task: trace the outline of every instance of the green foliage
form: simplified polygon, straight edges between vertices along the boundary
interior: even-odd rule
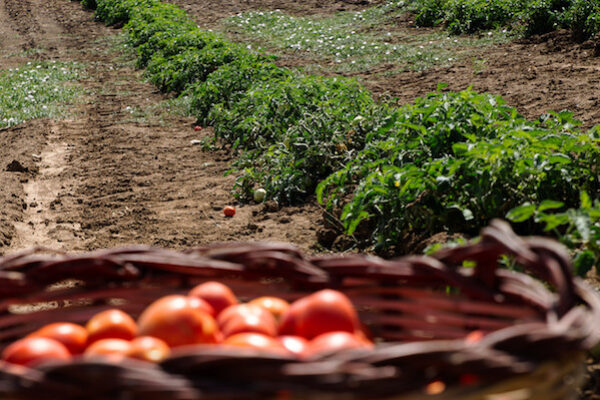
[[[417,0],[414,9],[416,16],[415,22],[420,26],[425,26],[429,27],[438,25],[444,22],[445,14],[445,8],[448,0]]]
[[[293,76],[254,87],[229,110],[216,118],[215,127],[219,127],[215,134],[240,147],[255,150],[245,152],[236,166],[244,172],[237,181],[237,194],[248,200],[255,185],[265,188],[269,197],[285,203],[295,203],[303,201],[314,193],[316,185],[324,178],[350,161],[356,150],[364,146],[364,126],[369,125],[369,121],[382,119],[382,115],[389,112],[386,107],[376,105],[368,92],[354,81],[340,78],[298,77]]]
[[[522,11],[520,17],[521,21],[523,21],[525,35],[528,36],[536,34],[543,34],[555,30],[559,27],[560,13],[553,0],[534,0],[529,3],[529,6]]]
[[[579,207],[573,207],[565,209],[564,203],[545,200],[538,204],[527,203],[513,209],[507,215],[508,219],[515,222],[533,221],[544,226],[544,232],[553,234],[565,245],[574,252],[574,261],[575,273],[583,278],[594,265],[600,274],[600,200],[592,201],[587,192],[583,191],[580,195]]]
[[[182,32],[179,28],[171,29],[165,30],[161,30],[150,36],[148,40],[137,48],[137,68],[145,68],[152,57],[159,57],[168,58],[187,51],[195,51],[200,50],[210,44],[223,43],[223,38],[216,34],[209,32],[194,29]]]
[[[233,61],[221,67],[209,75],[205,82],[201,82],[191,90],[192,101],[191,106],[191,111],[203,125],[211,125],[215,124],[214,117],[218,115],[217,111],[211,112],[214,108],[223,109],[229,109],[253,86],[274,80],[294,76],[290,70],[279,67],[264,57],[252,54],[248,54]],[[209,114],[213,114],[213,118],[209,118]]]
[[[129,36],[129,42],[134,47],[138,47],[148,42],[153,36],[159,32],[171,32],[174,34],[184,34],[194,29],[198,29],[195,24],[182,9],[170,4],[160,3],[147,7],[136,7],[128,9],[130,14],[130,19],[125,28]]]
[[[52,61],[50,62],[29,62],[25,65],[8,70],[0,71],[0,128],[10,127],[35,118],[51,117],[64,113],[66,105],[74,99],[77,94],[81,92],[81,88],[68,82],[77,81],[81,76],[81,65],[72,63],[61,63]]]
[[[501,217],[510,209],[526,201],[534,202],[549,198],[559,199],[572,206],[582,189],[597,193],[600,189],[600,184],[594,171],[599,167],[600,153],[594,135],[577,132],[574,128],[577,124],[570,113],[551,113],[539,121],[527,121],[499,98],[467,91],[457,93],[434,93],[396,111],[382,127],[367,134],[364,148],[347,165],[324,180],[317,189],[318,198],[331,210],[342,207],[341,219],[348,232],[352,233],[360,226],[366,226],[366,231],[373,232],[372,240],[384,248],[395,244],[408,232],[429,235],[442,231],[475,232],[492,218]]]
[[[412,8],[416,13],[416,23],[422,26],[447,25],[452,33],[469,33],[477,31],[496,29],[500,27],[514,28],[521,31],[526,35],[542,34],[561,28],[571,29],[575,37],[579,40],[585,40],[600,32],[600,2],[587,0],[416,0]]]
[[[596,1],[584,0],[573,0],[571,6],[565,14],[564,19],[566,26],[571,29],[575,38],[581,41],[585,40],[600,32],[600,3]]]
[[[498,28],[507,24],[515,17],[515,13],[521,9],[524,0],[448,0],[446,7],[446,21],[452,33],[469,33],[481,30],[489,30]]]
[[[217,42],[200,49],[189,49],[168,57],[158,54],[152,57],[147,68],[147,74],[151,81],[163,91],[181,92],[189,85],[196,82],[205,80],[207,76],[221,66],[231,62],[239,57],[243,57],[244,52],[240,46],[223,42]]]
[[[96,0],[97,5],[95,15],[97,19],[103,21],[108,25],[113,25],[119,23],[123,23],[128,21],[130,17],[130,13],[134,10],[149,7],[155,6],[159,4],[159,0]]]

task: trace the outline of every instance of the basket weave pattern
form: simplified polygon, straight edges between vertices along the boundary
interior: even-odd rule
[[[130,361],[116,365],[98,360],[77,360],[68,364],[50,364],[34,370],[0,363],[0,399],[213,399],[280,398],[359,399],[391,398],[402,399],[572,399],[584,376],[583,355],[600,340],[600,297],[580,279],[572,277],[569,256],[558,243],[544,238],[518,238],[505,222],[495,221],[483,230],[480,242],[437,252],[434,257],[412,256],[389,260],[360,255],[333,255],[306,257],[291,245],[274,243],[216,245],[180,252],[147,247],[132,247],[81,254],[64,254],[36,249],[0,259],[0,347],[52,321],[84,322],[100,310],[117,307],[136,316],[161,294],[184,293],[199,282],[216,279],[228,285],[243,300],[267,294],[292,300],[322,288],[340,289],[350,297],[379,344],[374,351],[345,351],[305,361],[262,353],[249,349],[231,350],[207,346],[177,352],[159,365]],[[446,390],[435,396],[424,395],[424,389],[433,381],[445,382]],[[508,254],[523,273],[497,267],[500,256]],[[484,332],[484,338],[474,343],[463,339],[475,329]],[[475,262],[475,268],[463,268],[464,261]]]

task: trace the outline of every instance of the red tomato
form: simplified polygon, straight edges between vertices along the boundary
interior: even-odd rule
[[[131,350],[132,346],[130,341],[122,339],[108,338],[102,339],[96,341],[86,348],[83,354],[84,357],[92,357],[99,356],[106,357],[116,362],[120,361],[126,357]]]
[[[159,362],[167,358],[170,353],[170,348],[163,340],[149,336],[140,336],[131,341],[131,347],[127,354],[128,357],[150,362]]]
[[[368,345],[373,345],[372,335],[371,333],[366,326],[361,323],[361,325],[360,329],[354,332],[354,335],[360,340],[364,343]]]
[[[202,127],[198,125],[197,125],[195,126],[194,127],[194,131],[198,131],[202,130]]]
[[[357,313],[349,299],[341,292],[329,289],[325,289],[299,300],[291,305],[289,313],[293,315],[285,315],[280,329],[280,333],[289,333],[298,335],[310,339],[327,332],[338,331],[344,331],[352,333],[360,329],[360,324]]]
[[[271,313],[260,306],[248,304],[239,304],[228,307],[220,314],[217,320],[222,333],[226,337],[239,333],[246,332],[252,332],[264,334],[273,337],[277,335],[277,324],[275,319]]]
[[[309,297],[302,297],[291,304],[287,312],[282,315],[278,331],[278,335],[296,335],[297,325],[297,317],[300,311],[305,308]]]
[[[373,346],[367,344],[353,334],[345,331],[338,331],[334,332],[327,332],[316,337],[310,342],[304,355],[308,357],[324,353],[331,353],[337,351],[349,349],[368,348],[372,348]]]
[[[257,305],[265,309],[271,313],[275,318],[279,322],[284,314],[287,312],[290,307],[289,303],[281,298],[268,296],[264,296],[252,300],[247,304],[252,304]]]
[[[258,333],[250,332],[245,332],[233,335],[224,340],[223,345],[227,346],[246,347],[257,349],[265,350],[270,352],[289,355],[289,351],[275,338]]]
[[[132,317],[120,310],[116,309],[111,309],[99,313],[93,316],[86,325],[86,329],[88,333],[88,345],[98,340],[111,338],[116,339],[131,340],[137,335],[138,329],[136,324]]]
[[[43,337],[55,340],[63,344],[69,351],[72,355],[80,354],[84,351],[87,345],[88,337],[88,331],[83,327],[76,324],[64,322],[60,322],[58,323],[52,323],[45,326],[27,336],[30,337]]]
[[[166,342],[170,347],[206,343],[217,343],[219,338],[218,327],[213,317],[207,312],[205,307],[207,303],[198,298],[179,295],[170,295],[159,299],[146,308],[138,320],[140,335],[156,337]]]
[[[224,206],[223,212],[226,217],[232,217],[234,216],[236,211],[234,207],[230,206],[226,206],[225,208]]]
[[[53,339],[42,337],[27,337],[11,344],[4,349],[2,353],[2,360],[14,364],[30,367],[35,367],[44,362],[49,361],[70,361],[72,357],[67,348],[61,343]]]
[[[483,331],[479,330],[475,330],[471,332],[465,337],[465,341],[470,344],[472,344],[476,343],[480,341],[484,338],[485,335],[484,335]]]
[[[238,303],[238,301],[231,289],[222,283],[214,281],[209,281],[195,287],[187,294],[192,297],[196,297],[201,299],[208,303],[214,310],[212,314],[214,316],[218,316],[221,312],[221,311],[230,306]]]
[[[277,338],[279,341],[287,350],[296,355],[303,355],[307,350],[309,343],[306,339],[299,336],[291,336],[288,335],[284,336],[280,336]]]

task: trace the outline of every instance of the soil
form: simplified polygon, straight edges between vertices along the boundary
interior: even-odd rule
[[[0,253],[8,253],[36,245],[68,250],[88,250],[136,243],[180,248],[221,241],[276,240],[295,243],[310,252],[316,242],[316,232],[322,212],[317,205],[283,208],[261,205],[236,205],[230,193],[234,178],[223,176],[230,167],[231,155],[224,152],[205,152],[190,142],[211,133],[207,130],[196,132],[193,128],[194,118],[170,117],[163,121],[131,119],[130,109],[143,109],[166,99],[114,50],[105,39],[119,32],[93,21],[92,14],[82,9],[80,3],[63,0],[0,0],[0,68],[12,67],[33,59],[77,61],[86,65],[86,77],[80,83],[85,91],[84,97],[70,107],[69,117],[61,120],[38,120],[0,131],[0,202]],[[234,218],[226,218],[221,209],[231,203],[238,209]]]

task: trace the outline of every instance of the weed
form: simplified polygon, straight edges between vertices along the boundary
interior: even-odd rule
[[[82,66],[74,63],[52,62],[29,62],[24,66],[7,70],[0,73],[0,127],[10,127],[31,119],[56,116],[63,112],[65,104],[71,102],[81,89],[75,85],[65,84],[80,79]]]

